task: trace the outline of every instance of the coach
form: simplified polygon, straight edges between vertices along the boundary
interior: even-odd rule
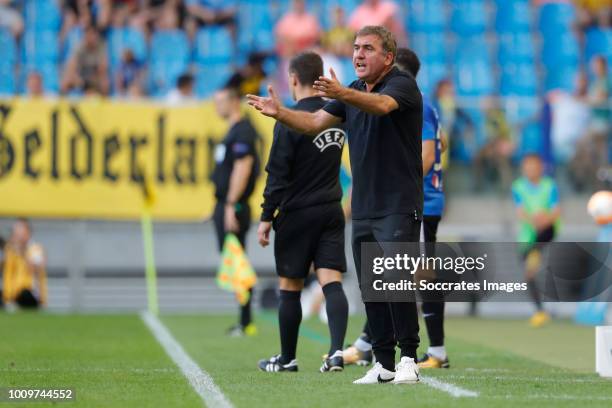
[[[358,278],[361,271],[361,242],[418,242],[423,211],[423,183],[421,149],[422,113],[422,97],[414,78],[393,66],[397,50],[396,41],[388,30],[379,26],[366,26],[357,32],[354,44],[353,63],[358,80],[345,87],[340,84],[330,69],[331,78],[322,77],[313,85],[321,96],[333,99],[320,110],[313,112],[294,111],[282,106],[271,87],[267,88],[271,97],[248,96],[249,104],[263,114],[274,118],[299,132],[315,135],[322,130],[344,122],[348,133],[349,151],[354,181],[352,198],[353,218],[352,246]],[[362,378],[354,382],[359,384],[380,382],[413,383],[418,381],[418,369],[415,363],[419,341],[416,303],[398,303],[366,302],[365,307],[372,334],[373,350],[378,363]],[[395,366],[395,344],[401,348],[401,361]]]

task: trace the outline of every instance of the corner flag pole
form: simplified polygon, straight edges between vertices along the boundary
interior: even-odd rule
[[[148,311],[154,315],[158,315],[159,311],[158,302],[157,284],[156,269],[154,251],[153,228],[151,212],[153,206],[154,198],[146,182],[143,182],[145,200],[141,218],[141,225],[143,244],[145,263],[145,273],[147,285]]]

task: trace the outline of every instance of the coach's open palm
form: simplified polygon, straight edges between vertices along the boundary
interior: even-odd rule
[[[263,97],[255,95],[249,94],[247,96],[247,103],[253,107],[264,115],[272,117],[276,117],[278,115],[281,105],[280,101],[272,87],[273,86],[268,86],[269,97]]]

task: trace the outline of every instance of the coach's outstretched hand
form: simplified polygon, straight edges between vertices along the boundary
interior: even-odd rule
[[[263,247],[265,247],[269,245],[269,235],[271,230],[272,224],[271,222],[262,221],[260,223],[257,231],[258,239],[259,244]]]
[[[329,98],[334,99],[340,99],[344,90],[344,88],[337,78],[334,70],[330,67],[330,72],[331,78],[320,76],[318,80],[313,83],[313,88],[317,90],[317,96]]]
[[[276,94],[271,85],[269,85],[267,89],[268,91],[269,97],[263,97],[255,95],[250,94],[246,95],[248,104],[253,107],[264,115],[275,118],[278,114],[281,108],[281,104],[279,99]]]

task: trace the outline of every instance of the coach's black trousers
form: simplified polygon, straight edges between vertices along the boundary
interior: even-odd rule
[[[385,369],[395,371],[395,346],[399,345],[401,352],[401,356],[407,356],[416,359],[416,353],[419,343],[419,328],[416,302],[364,302],[370,331],[373,351],[377,360]],[[371,242],[377,243],[394,242],[419,242],[421,223],[421,219],[412,214],[394,214],[385,217],[370,219],[353,220],[352,243],[353,253],[358,279],[361,286],[361,244]]]

